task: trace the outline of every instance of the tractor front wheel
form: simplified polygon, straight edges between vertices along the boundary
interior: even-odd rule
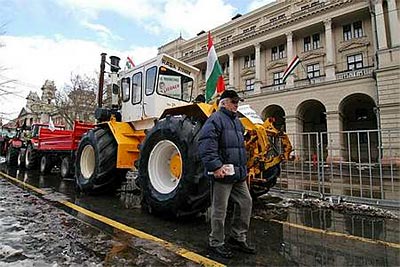
[[[82,138],[79,144],[76,157],[75,170],[76,182],[79,189],[84,192],[89,193],[95,193],[111,191],[117,188],[121,183],[126,172],[127,171],[116,168],[117,158],[117,144],[111,132],[108,128],[95,128],[86,133]]]
[[[145,140],[142,146],[139,161],[139,183],[142,190],[143,198],[142,204],[148,211],[175,217],[192,215],[206,210],[210,203],[210,180],[203,175],[204,168],[198,153],[198,135],[203,123],[185,116],[168,116],[168,117],[157,122],[157,123],[147,135]]]

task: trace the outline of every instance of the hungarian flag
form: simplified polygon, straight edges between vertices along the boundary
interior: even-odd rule
[[[207,59],[206,82],[206,92],[205,94],[206,98],[206,102],[209,102],[213,98],[216,93],[220,94],[225,90],[225,86],[222,74],[222,70],[221,66],[218,61],[218,59],[212,40],[210,32],[208,34],[208,54]]]
[[[300,62],[300,60],[298,56],[296,55],[289,64],[287,68],[285,70],[282,77],[282,81],[285,82],[287,78],[293,71]]]
[[[128,56],[127,58],[126,65],[127,69],[131,69],[131,68],[135,67],[135,65],[132,59]]]

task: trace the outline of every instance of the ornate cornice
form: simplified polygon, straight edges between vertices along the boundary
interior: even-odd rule
[[[341,52],[348,50],[362,47],[370,45],[370,41],[365,37],[357,39],[352,39],[348,41],[346,41],[340,44],[339,47],[338,51]]]
[[[287,65],[287,60],[285,59],[281,60],[279,60],[270,62],[267,66],[266,65],[267,70],[283,67],[286,67]]]
[[[314,50],[303,52],[302,51],[300,60],[307,60],[320,57],[324,57],[326,54],[324,50],[325,49],[319,48],[321,49]]]
[[[255,75],[255,69],[254,67],[252,68],[246,68],[242,70],[240,74],[242,77],[246,76]]]
[[[228,40],[224,42],[219,42],[214,45],[218,54],[218,50],[226,49],[237,45],[245,42],[252,39],[255,39],[261,36],[266,36],[266,34],[283,28],[289,26],[296,24],[313,16],[317,15],[321,15],[329,12],[334,9],[348,5],[354,4],[357,1],[348,0],[348,1],[322,2],[315,6],[308,8],[310,9],[295,12],[281,20],[271,22],[267,22],[261,25],[253,31],[239,34],[237,35],[233,35],[231,40]],[[192,61],[200,59],[206,57],[207,51],[205,50],[197,50],[193,54],[182,57],[179,59],[186,61]]]

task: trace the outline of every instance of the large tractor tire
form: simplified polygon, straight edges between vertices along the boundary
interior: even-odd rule
[[[193,215],[206,210],[210,204],[210,182],[208,178],[203,175],[204,168],[198,153],[198,135],[203,123],[185,116],[169,116],[157,122],[157,123],[147,135],[143,143],[138,164],[139,176],[138,178],[143,197],[142,204],[150,213],[162,214],[171,217],[177,217]]]
[[[79,189],[84,192],[89,193],[101,193],[109,191],[113,191],[119,187],[125,176],[127,170],[118,169],[116,168],[117,158],[117,144],[111,132],[108,128],[95,128],[86,133],[81,140],[77,151],[75,169],[76,182]]]
[[[39,152],[33,148],[32,144],[29,144],[26,149],[25,154],[25,168],[30,170],[34,169],[38,167],[39,159]]]
[[[18,161],[19,149],[13,147],[9,147],[7,151],[6,158],[7,165],[12,166],[16,166]]]

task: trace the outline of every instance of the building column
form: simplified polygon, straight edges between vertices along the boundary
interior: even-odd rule
[[[302,128],[302,120],[298,117],[295,115],[286,115],[285,118],[286,130],[286,134],[288,135],[290,142],[291,140],[292,147],[294,152],[295,160],[299,160],[302,156],[303,152],[301,151],[302,145],[302,134],[301,136]]]
[[[388,14],[389,26],[391,41],[391,47],[395,47],[400,46],[400,25],[399,21],[397,8],[395,0],[387,0],[388,6]]]
[[[383,9],[382,4],[382,0],[377,0],[374,5],[375,16],[376,20],[377,39],[378,45],[378,50],[387,48],[387,41],[385,25]]]
[[[228,54],[229,58],[229,82],[228,89],[233,89],[234,87],[234,56],[233,52],[231,52]]]
[[[332,26],[331,19],[328,19],[324,21],[325,31],[325,39],[326,53],[327,63],[325,67],[326,80],[328,81],[337,79],[336,78],[335,71],[335,65],[334,54],[335,46],[332,31]]]
[[[342,114],[338,111],[331,111],[326,113],[327,129],[327,151],[328,155],[326,160],[329,164],[329,162],[337,162],[344,161],[344,154],[345,150],[342,129],[343,131],[343,119]]]
[[[254,45],[255,49],[255,76],[254,93],[256,93],[257,94],[261,92],[261,45],[258,43]]]
[[[287,40],[287,65],[289,65],[294,56],[293,45],[293,34],[294,33],[290,32],[286,34]],[[290,88],[294,87],[294,77],[293,75],[289,75],[289,76],[286,80],[286,88]]]

